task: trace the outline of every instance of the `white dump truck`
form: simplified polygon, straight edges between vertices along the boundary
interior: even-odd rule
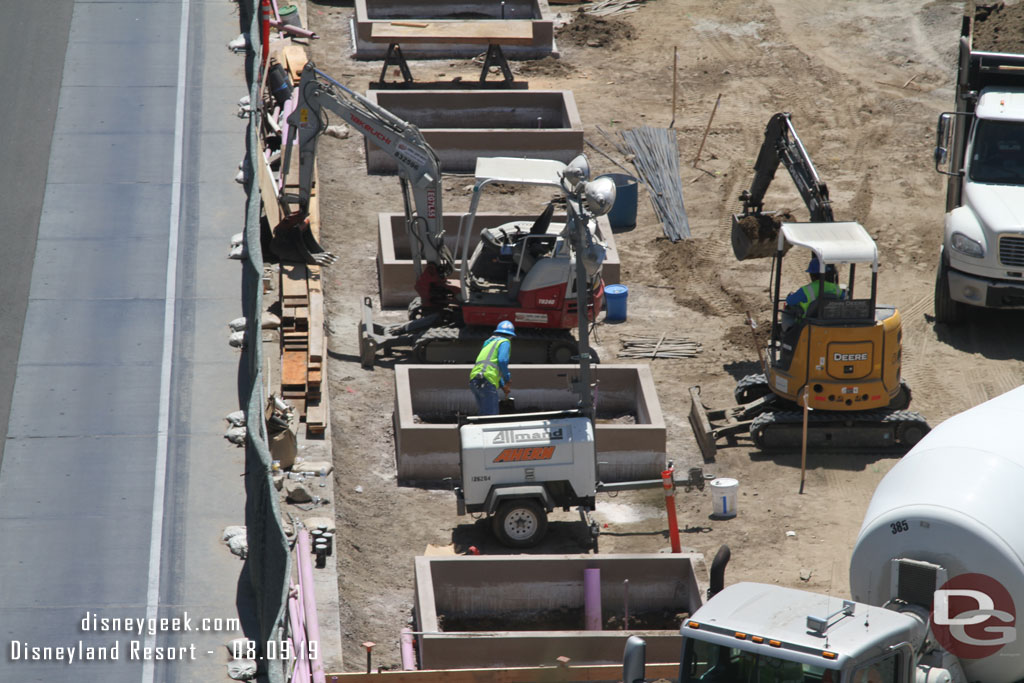
[[[980,6],[969,0],[962,20],[955,111],[943,113],[938,120],[935,156],[936,170],[948,176],[944,236],[934,293],[935,318],[939,323],[961,323],[972,307],[1024,310],[1024,55],[1018,47],[995,47],[1006,52],[988,51],[990,47],[979,40],[979,23],[995,22],[1000,12],[1009,10],[1000,3]]]
[[[881,481],[870,503],[850,561],[851,600],[759,583],[739,583],[720,590],[684,623],[679,682],[779,683],[1009,683],[1024,680],[1024,638],[1018,637],[1015,604],[1024,601],[1024,449],[1019,431],[1024,418],[1023,386],[947,420],[927,434]],[[634,638],[627,644],[623,681],[642,681],[642,641]]]

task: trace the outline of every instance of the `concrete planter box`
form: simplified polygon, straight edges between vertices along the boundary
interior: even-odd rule
[[[573,665],[620,664],[626,637],[640,634],[647,641],[647,662],[678,662],[681,647],[680,622],[699,608],[706,590],[704,557],[699,554],[630,554],[622,555],[551,555],[415,557],[415,598],[420,666],[430,670],[554,665],[558,656],[570,657]],[[603,631],[584,631],[584,569],[600,568]],[[630,631],[622,630],[625,609],[623,581],[629,580]],[[558,628],[572,623],[578,617],[576,628]]]
[[[370,90],[366,97],[400,118],[417,126],[440,159],[443,173],[475,173],[477,157],[508,157],[552,159],[567,163],[583,151],[583,127],[572,92],[563,90],[443,90]],[[366,140],[367,168],[370,174],[396,173],[397,168],[393,158]]]
[[[415,278],[411,247],[405,227],[404,213],[380,213],[378,221],[378,249],[377,260],[381,307],[405,307],[416,295],[414,288]],[[620,283],[620,262],[611,228],[606,215],[598,218],[598,234],[607,243],[607,256],[602,268],[602,275],[606,285]],[[489,213],[478,213],[474,222],[474,233],[470,239],[469,254],[473,251],[479,241],[480,230],[516,220],[532,224],[536,216]],[[456,251],[459,225],[462,214],[444,214],[445,243],[457,258],[462,254]],[[564,226],[565,217],[556,215],[553,219],[552,229],[556,231]],[[461,267],[461,260],[456,260],[456,267]]]
[[[460,2],[453,0],[355,0],[355,18],[353,23],[354,57],[361,60],[384,59],[388,45],[384,42],[370,40],[373,24],[407,20],[428,20],[432,22],[502,21],[501,2]],[[521,21],[529,20],[532,30],[532,40],[527,44],[501,45],[506,57],[521,59],[536,59],[558,54],[555,47],[553,22],[547,0],[505,0],[505,20]],[[410,59],[450,58],[455,57],[472,58],[486,51],[488,46],[477,43],[423,42],[402,43],[402,52]]]
[[[396,401],[394,416],[398,480],[400,484],[439,482],[449,477],[457,479],[460,474],[457,414],[476,415],[476,405],[467,382],[472,365],[395,365]],[[597,420],[595,433],[599,478],[606,482],[629,481],[660,478],[666,462],[666,429],[650,370],[647,365],[594,365],[594,377],[599,383],[596,402]],[[517,408],[520,412],[559,410],[575,407],[577,400],[567,381],[578,371],[575,365],[514,365],[510,365]],[[514,343],[511,358],[515,359]]]

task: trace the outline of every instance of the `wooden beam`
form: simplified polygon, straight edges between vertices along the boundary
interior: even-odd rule
[[[308,306],[307,268],[304,264],[290,263],[280,263],[281,294],[282,306]]]
[[[292,81],[293,85],[298,85],[302,71],[308,59],[305,49],[299,45],[287,45],[280,50],[279,57],[279,61],[289,74]]]
[[[534,42],[532,20],[484,20],[482,21],[432,21],[413,26],[393,22],[371,22],[370,42],[409,44],[426,43],[453,43],[517,45],[529,45]]]

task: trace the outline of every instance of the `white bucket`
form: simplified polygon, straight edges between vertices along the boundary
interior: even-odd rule
[[[737,512],[737,496],[739,481],[733,478],[718,478],[713,480],[710,484],[713,503],[713,514],[718,517],[729,518],[736,516]]]

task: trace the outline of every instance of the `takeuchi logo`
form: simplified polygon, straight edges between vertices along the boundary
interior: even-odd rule
[[[1016,641],[1016,614],[1014,602],[1008,590],[997,580],[984,574],[970,573],[959,575],[949,580],[939,589],[935,591],[931,616],[932,632],[937,641],[951,654],[964,659],[980,659],[996,653],[1006,644]]]

